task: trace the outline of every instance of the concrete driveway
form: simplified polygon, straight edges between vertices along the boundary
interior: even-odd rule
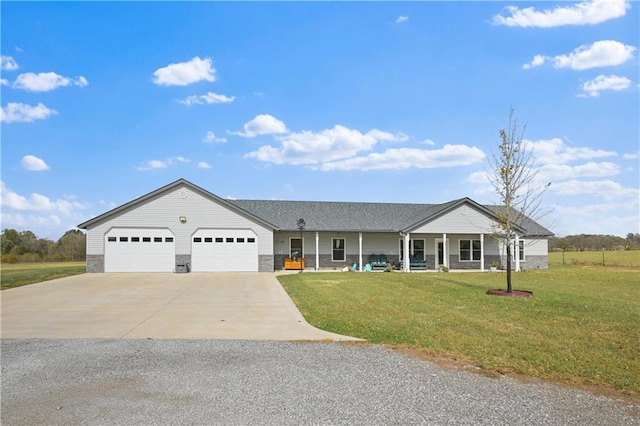
[[[275,274],[265,273],[119,273],[115,274],[84,274],[1,291],[1,338],[95,338],[158,339],[237,339],[260,340],[360,340],[323,331],[309,325],[277,280]]]

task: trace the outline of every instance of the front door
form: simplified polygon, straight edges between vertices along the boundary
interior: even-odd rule
[[[443,243],[444,242],[440,241],[437,244],[437,257],[436,268],[440,265],[444,265],[444,250]]]

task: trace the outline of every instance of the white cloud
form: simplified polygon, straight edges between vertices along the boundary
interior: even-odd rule
[[[538,178],[543,181],[548,181],[555,182],[561,180],[576,178],[595,177],[608,177],[618,175],[621,171],[617,164],[609,162],[588,162],[588,163],[572,166],[564,164],[547,164],[538,169]]]
[[[366,156],[331,162],[326,162],[318,168],[323,171],[344,170],[359,170],[363,171],[378,170],[420,168],[438,168],[464,166],[480,162],[485,158],[485,154],[478,148],[464,145],[446,145],[438,150],[426,150],[410,148],[389,149],[382,153],[372,153]]]
[[[611,157],[618,156],[614,151],[606,151],[599,149],[594,149],[586,147],[573,147],[565,145],[561,139],[556,138],[548,140],[530,141],[526,141],[529,148],[533,150],[535,156],[538,163],[543,164],[564,164],[572,161]]]
[[[565,68],[570,68],[574,70],[583,70],[600,67],[615,66],[622,64],[631,59],[636,48],[614,40],[601,40],[589,45],[582,45],[575,49],[571,53],[564,55],[550,56],[536,55],[530,63],[523,65],[523,69],[529,69],[543,64],[547,61],[552,61],[554,68],[558,69]]]
[[[203,140],[204,142],[211,143],[226,143],[228,139],[224,138],[221,138],[216,136],[214,132],[208,130]]]
[[[161,160],[153,159],[155,160],[150,160],[136,168],[140,171],[147,171],[157,169],[161,169],[166,168],[176,163],[188,163],[191,161],[185,157],[179,156],[169,158],[165,160]]]
[[[542,65],[546,61],[546,57],[542,55],[535,55],[532,61],[529,63],[522,66],[523,69],[528,69]]]
[[[59,75],[54,72],[49,72],[47,73],[25,73],[18,75],[12,86],[14,88],[34,92],[47,92],[61,87],[72,86],[84,87],[88,85],[88,81],[85,77],[81,76],[74,79]]]
[[[16,61],[10,56],[0,55],[0,69],[2,70],[9,71],[13,71],[18,69],[19,67]]]
[[[640,158],[640,151],[633,153],[628,153],[623,155],[623,158],[627,160],[634,160]]]
[[[291,133],[277,138],[280,142],[280,147],[262,146],[256,151],[246,154],[246,157],[255,158],[260,161],[278,164],[292,164],[296,165],[307,164],[316,164],[348,158],[356,155],[360,152],[371,150],[377,142],[389,142],[406,141],[407,135],[395,135],[375,129],[364,134],[357,130],[353,130],[337,124],[333,128],[323,130],[319,132],[304,131],[296,133]]]
[[[435,146],[436,144],[433,140],[427,139],[426,139],[419,144],[421,144],[431,146]]]
[[[142,171],[146,171],[156,169],[166,168],[171,163],[163,160],[149,160],[149,161],[142,165],[138,167],[138,170]]]
[[[212,64],[211,58],[202,59],[198,57],[195,57],[187,62],[177,63],[173,63],[163,68],[160,68],[153,73],[154,77],[153,82],[158,85],[169,86],[177,85],[184,86],[204,80],[212,83],[216,79],[215,75],[216,71]]]
[[[19,103],[9,103],[6,107],[0,109],[0,122],[4,122],[8,123],[15,122],[32,122],[36,120],[45,119],[57,114],[57,111],[49,108],[40,102],[35,106]]]
[[[62,223],[61,217],[55,214],[42,216],[33,214],[25,215],[18,213],[7,213],[3,211],[1,215],[1,221],[3,228],[20,229],[30,230],[36,234],[39,238],[48,238],[52,239],[59,238],[63,232],[59,232],[55,237],[50,234],[53,229],[60,226]],[[43,228],[41,232],[37,228],[37,227]]]
[[[570,6],[559,6],[551,10],[545,10],[539,11],[532,7],[521,9],[515,6],[510,6],[506,8],[509,16],[495,15],[491,21],[495,25],[504,25],[512,27],[538,27],[545,28],[569,25],[594,25],[612,19],[624,16],[629,6],[625,0],[594,0],[592,1],[586,1]]]
[[[396,24],[400,24],[405,22],[409,19],[408,15],[404,15],[406,16],[399,16],[395,21]]]
[[[491,182],[489,173],[486,171],[477,171],[470,174],[467,179],[468,182],[473,184],[482,185],[488,184]]]
[[[49,167],[44,160],[41,159],[32,155],[25,155],[22,159],[21,163],[24,169],[32,171],[40,171],[49,170]]]
[[[0,81],[0,85],[3,86],[9,86],[10,84],[8,80],[6,79],[1,78]]]
[[[79,210],[86,208],[86,206],[79,202],[74,200],[67,200],[63,199],[53,200],[43,195],[37,193],[33,193],[28,197],[22,196],[6,187],[4,182],[0,182],[1,200],[2,210],[9,209],[14,210],[59,213],[68,216]]]
[[[613,75],[606,76],[604,75],[599,75],[592,80],[585,82],[582,87],[584,94],[583,96],[598,97],[601,91],[607,90],[620,91],[627,89],[631,86],[631,80],[625,77]]]
[[[185,105],[200,104],[209,104],[226,103],[230,103],[234,101],[235,97],[228,97],[224,95],[216,94],[212,92],[208,92],[207,94],[203,95],[195,95],[189,96],[183,100],[177,101]]]
[[[198,168],[203,169],[211,169],[212,167],[212,166],[205,162],[199,162],[198,164]]]
[[[274,117],[268,114],[261,114],[256,116],[256,117],[243,125],[244,132],[228,132],[231,134],[249,138],[252,138],[259,135],[272,134],[280,134],[288,132],[286,125],[281,121]]]
[[[535,161],[535,176],[532,184],[542,186],[551,181],[551,189],[558,194],[573,193],[590,193],[585,191],[590,183],[584,183],[576,179],[589,178],[605,178],[620,175],[620,166],[610,161],[598,162],[591,160],[618,156],[615,152],[585,147],[577,147],[567,146],[559,137],[548,140],[542,140],[534,142],[525,139],[526,147],[532,151]],[[477,187],[476,193],[483,194],[493,192],[490,177],[494,175],[492,170],[472,172],[466,180]],[[608,182],[609,188],[612,184],[619,185],[609,180],[595,181],[598,185],[603,185],[597,182]],[[593,193],[599,193],[598,189],[594,189]],[[574,162],[579,162],[579,164],[570,165]]]
[[[571,205],[567,206],[562,203],[555,206],[553,211],[554,219],[558,227],[562,229],[564,235],[574,235],[583,233],[594,234],[608,234],[624,236],[629,232],[639,232],[640,217],[638,201],[637,200],[625,201],[608,200],[600,203],[597,199],[582,205]],[[567,196],[562,198],[567,201]],[[575,201],[581,200],[578,197]]]
[[[619,198],[635,197],[636,200],[640,195],[640,190],[636,188],[625,188],[619,183],[611,180],[589,181],[585,181],[573,179],[568,181],[556,183],[551,185],[550,190],[559,195],[570,195],[574,196],[581,195],[595,195],[607,200]]]

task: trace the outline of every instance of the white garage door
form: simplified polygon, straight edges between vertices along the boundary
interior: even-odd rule
[[[256,234],[251,230],[213,229],[199,230],[192,236],[191,270],[197,272],[214,271],[218,272],[229,271],[258,271],[258,243]]]
[[[167,229],[144,229],[114,228],[108,232],[105,238],[105,272],[172,272],[175,268],[175,245],[173,233]]]

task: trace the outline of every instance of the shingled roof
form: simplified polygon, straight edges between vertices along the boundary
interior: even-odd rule
[[[460,204],[467,202],[474,204],[491,216],[496,210],[497,206],[484,206],[478,205],[468,198],[464,198],[440,204],[369,203],[363,202],[286,201],[278,200],[228,200],[234,205],[274,225],[280,230],[297,230],[297,220],[303,217],[306,223],[305,230],[310,231],[368,232],[400,232],[409,230],[417,224],[426,222],[437,217]],[[534,221],[528,220],[525,224],[525,230],[527,235],[544,236],[553,234]]]
[[[279,230],[297,230],[297,219],[304,218],[307,225],[305,229],[309,231],[328,231],[397,232],[403,230],[423,218],[432,216],[444,209],[451,203],[439,204],[402,204],[350,202],[292,201],[268,200],[229,200],[236,206],[275,225]]]

